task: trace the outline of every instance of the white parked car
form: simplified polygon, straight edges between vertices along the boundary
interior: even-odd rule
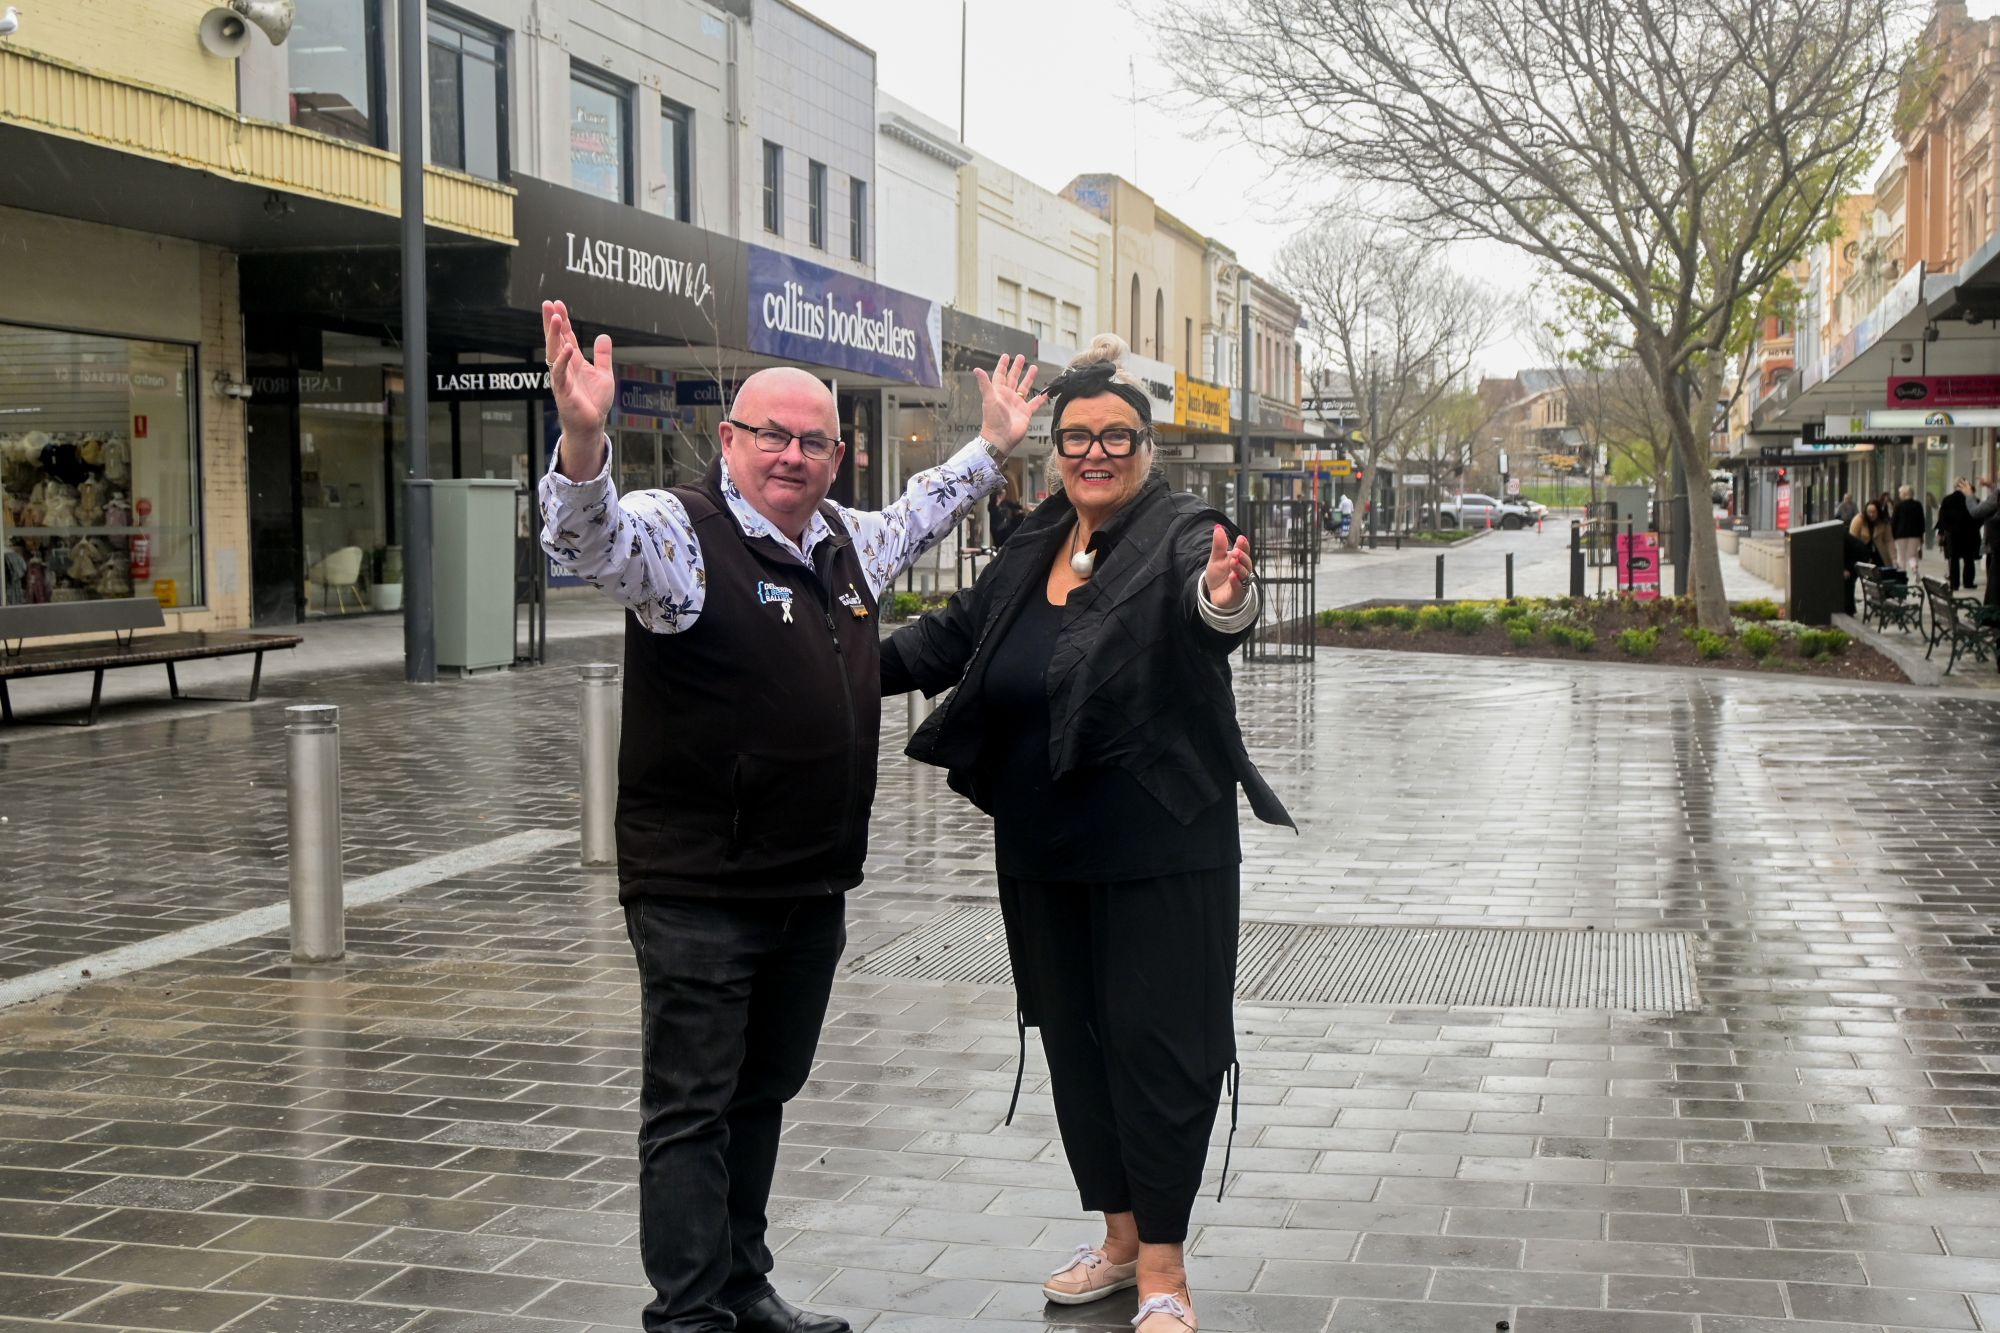
[[[1438,518],[1441,527],[1485,528],[1489,526],[1515,530],[1535,524],[1547,514],[1546,506],[1518,497],[1511,497],[1504,500],[1481,494],[1467,493],[1440,504]]]

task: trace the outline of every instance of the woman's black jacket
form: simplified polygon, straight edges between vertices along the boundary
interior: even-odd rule
[[[1183,825],[1241,783],[1260,821],[1297,826],[1248,757],[1236,719],[1228,655],[1252,630],[1224,636],[1200,620],[1195,604],[1217,522],[1237,534],[1220,513],[1155,477],[1091,538],[1098,562],[1091,581],[1074,592],[1048,668],[1050,772],[1054,778],[1091,766],[1117,766],[1128,772]],[[885,696],[920,688],[928,697],[954,689],[910,739],[907,754],[949,770],[949,785],[983,809],[992,808],[981,778],[988,738],[983,705],[984,670],[999,636],[1005,634],[1028,596],[1042,596],[1056,548],[1070,540],[1075,516],[1068,498],[1059,494],[1034,510],[972,587],[955,594],[945,607],[896,632],[882,644],[882,683]]]

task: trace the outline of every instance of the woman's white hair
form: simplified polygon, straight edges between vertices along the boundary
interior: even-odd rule
[[[1118,368],[1111,377],[1112,382],[1130,387],[1144,395],[1145,385],[1123,368],[1130,349],[1124,339],[1114,333],[1106,332],[1095,336],[1087,348],[1067,363],[1066,370],[1107,361]],[[1060,454],[1052,448],[1045,465],[1044,486],[1051,495],[1061,492]],[[1142,436],[1148,456],[1152,458],[1149,476],[1164,477],[1164,469],[1155,455],[1152,425],[1148,423]]]

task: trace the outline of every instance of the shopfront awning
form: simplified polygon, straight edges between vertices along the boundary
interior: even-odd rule
[[[358,244],[395,245],[402,222],[399,156],[287,125],[253,118],[162,89],[138,86],[43,55],[0,46],[0,205],[249,251],[275,251]],[[425,214],[437,244],[512,243],[514,232],[512,188],[440,168],[426,168]]]
[[[1794,380],[1759,403],[1752,414],[1755,432],[1799,431],[1822,422],[1835,433],[1865,431],[1867,415],[1887,405],[1889,378],[1907,376],[1954,376],[1991,373],[2000,362],[2000,334],[1986,325],[1939,312],[1964,309],[1957,292],[1966,278],[1991,268],[1991,260],[1976,259],[1957,273],[1934,273],[1915,265],[1867,317],[1812,363],[1800,367]]]

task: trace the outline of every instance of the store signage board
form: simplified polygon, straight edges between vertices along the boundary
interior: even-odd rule
[[[621,379],[617,383],[617,411],[625,415],[665,419],[673,416],[677,404],[676,385]]]
[[[545,364],[537,362],[516,364],[482,364],[447,367],[433,371],[430,398],[441,401],[471,401],[491,399],[539,398],[549,393],[549,370]]]
[[[1175,390],[1176,424],[1192,428],[1225,433],[1230,429],[1228,387],[1206,383],[1176,371]]]
[[[667,336],[697,346],[741,347],[745,245],[728,237],[524,175],[509,183],[515,187],[515,232],[521,241],[509,264],[508,305],[535,310],[543,299],[562,299],[585,332],[594,324]]]
[[[746,316],[749,348],[809,367],[835,368],[930,387],[942,386],[942,315],[937,302],[754,245],[749,251]]]
[[[1177,373],[1170,363],[1128,353],[1120,365],[1125,373],[1140,383],[1148,398],[1153,421],[1162,424],[1177,422],[1175,399]]]
[[[2000,375],[1949,375],[1945,376],[1891,376],[1887,382],[1887,406],[1891,408],[1911,408],[1922,406],[1933,408],[2000,408]]]
[[[1918,431],[1957,428],[1991,427],[2000,426],[2000,407],[1949,410],[1928,408],[1875,410],[1868,412],[1865,429],[1872,431],[1885,430]]]
[[[1621,591],[1639,600],[1654,600],[1660,596],[1660,568],[1658,534],[1649,531],[1642,533],[1618,533],[1617,538],[1617,556],[1618,578]],[[1789,502],[1781,499],[1781,505]]]
[[[1155,445],[1155,455],[1160,461],[1211,466],[1233,466],[1236,461],[1234,446],[1227,443],[1178,443],[1160,442]]]

